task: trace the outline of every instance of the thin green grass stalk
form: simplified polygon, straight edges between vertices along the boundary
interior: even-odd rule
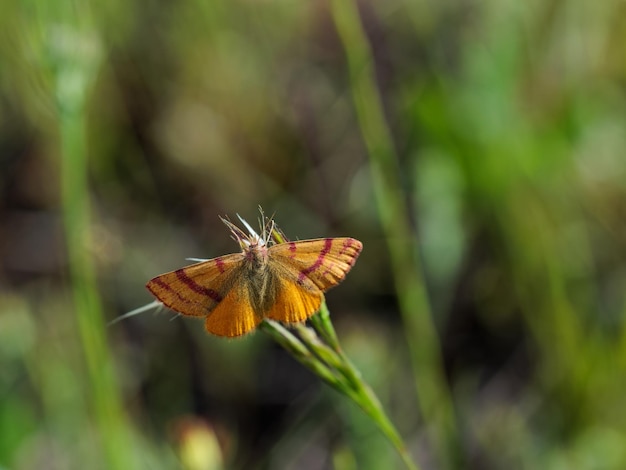
[[[54,67],[56,100],[60,127],[61,149],[61,182],[63,217],[69,262],[69,269],[77,323],[87,368],[89,383],[89,401],[93,409],[95,422],[104,451],[104,468],[124,470],[134,467],[131,457],[132,447],[129,438],[129,427],[123,411],[112,360],[107,344],[105,323],[96,281],[96,271],[90,251],[91,246],[90,203],[87,176],[87,149],[85,131],[86,114],[85,109],[86,96],[95,66],[88,58],[62,48],[52,51],[50,59]]]
[[[271,320],[265,320],[261,323],[260,328],[272,337],[276,341],[294,356],[294,358],[304,365],[321,378],[332,387],[338,389],[339,383],[332,371],[315,357],[297,337],[279,323]]]
[[[303,324],[296,325],[297,336],[275,321],[265,319],[261,324],[260,328],[269,334],[286,349],[300,362],[315,373],[334,389],[348,397],[362,409],[374,422],[397,451],[408,470],[419,470],[418,466],[412,459],[402,438],[386,414],[380,402],[373,391],[363,380],[360,373],[349,360],[341,350],[329,318],[329,313],[324,301],[321,311],[325,312],[326,318],[321,321],[311,319],[315,329],[308,328]],[[332,344],[324,343],[323,339],[331,338]],[[318,312],[313,318],[321,316]]]
[[[351,90],[358,120],[368,152],[371,166],[371,172],[378,210],[390,253],[396,289],[410,349],[418,393],[418,402],[443,468],[454,468],[459,457],[459,446],[451,395],[444,377],[440,345],[423,280],[416,239],[407,219],[408,211],[403,196],[397,157],[390,132],[385,119],[380,96],[375,82],[371,50],[362,26],[358,10],[354,2],[350,0],[331,0],[332,15],[344,47],[348,63]]]
[[[328,345],[332,347],[336,352],[340,353],[341,351],[336,333],[330,319],[330,313],[324,299],[319,311],[319,312],[310,319],[311,324],[312,324],[317,332],[321,335]]]

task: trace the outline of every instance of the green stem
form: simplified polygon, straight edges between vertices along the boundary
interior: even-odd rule
[[[357,116],[369,156],[374,189],[379,213],[388,244],[394,276],[394,280],[407,335],[418,392],[418,402],[423,416],[429,429],[443,468],[451,468],[457,466],[455,461],[458,457],[458,439],[451,396],[444,377],[440,346],[421,272],[419,256],[414,234],[407,219],[408,210],[403,196],[397,157],[389,128],[385,119],[380,95],[375,82],[371,51],[354,0],[331,0],[333,18],[345,49],[350,77],[350,84]]]
[[[340,350],[338,339],[330,318],[330,313],[324,299],[318,313],[314,315],[309,320],[317,332],[321,335],[328,345],[332,347],[335,351],[339,352]]]
[[[316,374],[332,387],[337,388],[339,385],[336,377],[330,369],[316,358],[306,346],[293,334],[279,323],[272,320],[266,319],[260,324],[260,328],[267,333],[282,346],[293,355],[295,359]]]
[[[396,449],[408,469],[413,470],[419,470],[418,466],[412,459],[401,436],[385,412],[378,398],[368,384],[363,381],[359,372],[350,361],[345,354],[341,353],[341,358],[343,365],[342,373],[347,376],[355,389],[358,400],[357,402],[361,407],[372,419]]]
[[[58,101],[61,141],[61,184],[64,225],[77,324],[85,358],[90,385],[89,394],[105,455],[106,468],[123,470],[131,467],[127,422],[124,416],[111,358],[108,350],[101,302],[98,293],[95,270],[90,253],[91,241],[87,170],[87,147],[85,139],[85,122],[83,93],[77,93],[75,102]],[[61,70],[56,78],[59,83],[65,77]]]
[[[395,448],[409,470],[420,470],[412,459],[401,436],[384,411],[382,405],[373,391],[364,381],[360,373],[341,349],[337,341],[333,347],[323,343],[313,330],[299,323],[296,327],[305,345],[312,351],[336,373],[338,387],[334,387],[354,401],[374,422]],[[328,328],[334,332],[328,316],[325,330],[328,334]]]

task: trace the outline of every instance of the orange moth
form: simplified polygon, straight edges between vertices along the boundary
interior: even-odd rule
[[[146,286],[159,301],[171,309],[184,315],[204,318],[206,331],[215,335],[229,337],[241,336],[253,330],[265,318],[287,323],[303,322],[319,310],[325,291],[341,282],[354,264],[362,249],[362,242],[352,238],[327,238],[288,242],[275,226],[272,219],[265,220],[261,236],[257,234],[241,217],[249,235],[228,220],[220,219],[225,223],[240,246],[241,252],[203,261],[156,277],[149,281]]]

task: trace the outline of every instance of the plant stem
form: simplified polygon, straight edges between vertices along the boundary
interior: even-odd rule
[[[75,50],[52,50],[52,58],[55,68],[55,83],[56,101],[60,124],[61,152],[61,181],[62,203],[65,233],[77,325],[84,354],[90,386],[88,392],[97,428],[104,449],[105,467],[120,470],[131,468],[131,448],[128,437],[128,424],[124,414],[105,334],[106,329],[96,281],[96,271],[90,252],[92,246],[87,168],[87,147],[85,133],[85,102],[93,64],[87,58],[74,55]]]
[[[320,312],[312,317],[311,322],[317,326],[315,330],[307,327],[303,324],[298,324],[294,327],[299,336],[293,334],[277,322],[270,320],[264,320],[261,325],[262,329],[268,333],[284,347],[300,362],[315,373],[328,384],[338,391],[347,396],[361,408],[373,421],[398,452],[406,467],[410,470],[419,470],[418,466],[412,459],[402,438],[386,414],[380,402],[374,392],[363,380],[360,373],[343,352],[340,347],[324,302],[321,310],[325,310],[325,315],[320,320]],[[325,339],[332,338],[332,344],[324,343],[320,337]],[[318,331],[318,327],[322,327],[322,331]]]
[[[353,0],[331,0],[332,15],[345,49],[350,77],[350,84],[357,116],[369,156],[374,189],[378,209],[390,252],[396,290],[405,326],[418,392],[418,402],[443,468],[454,468],[458,457],[458,439],[451,396],[444,377],[440,346],[421,272],[419,256],[414,234],[407,219],[408,210],[403,197],[399,166],[392,138],[384,114],[381,98],[376,85],[371,51],[357,8]]]

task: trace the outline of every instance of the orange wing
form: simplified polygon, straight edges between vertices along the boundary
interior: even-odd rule
[[[244,273],[245,253],[232,254],[199,263],[158,276],[148,282],[146,286],[158,300],[171,309],[185,315],[206,317],[205,324],[207,331],[215,335],[231,337],[243,335],[255,328],[264,317],[288,323],[305,321],[319,309],[322,299],[322,292],[338,284],[352,267],[362,248],[362,243],[352,238],[328,238],[284,243],[271,246],[268,250],[269,262],[273,268],[276,282],[273,301],[266,311],[258,312],[259,306],[254,307],[250,300],[256,297],[248,290],[252,288]]]
[[[269,254],[270,260],[281,267],[292,281],[302,288],[312,291],[319,290],[324,291],[340,283],[353,266],[361,251],[363,246],[361,242],[352,238],[326,238],[283,243],[274,245],[269,248]]]
[[[275,301],[267,312],[263,312],[265,317],[285,323],[295,323],[304,321],[318,311],[321,305],[323,294],[319,289],[311,290],[305,288],[301,285],[285,276],[281,276],[279,282],[277,291]]]
[[[250,297],[247,291],[248,287],[245,283],[236,282],[224,298],[205,319],[205,327],[208,332],[220,336],[232,337],[244,335],[254,329],[261,322],[262,318],[256,315],[250,301]]]
[[[237,253],[216,258],[195,264],[167,273],[158,276],[149,281],[146,286],[157,299],[171,309],[182,314],[192,316],[205,316],[213,310],[225,299],[232,288],[237,276],[237,272],[242,265],[243,253]]]

